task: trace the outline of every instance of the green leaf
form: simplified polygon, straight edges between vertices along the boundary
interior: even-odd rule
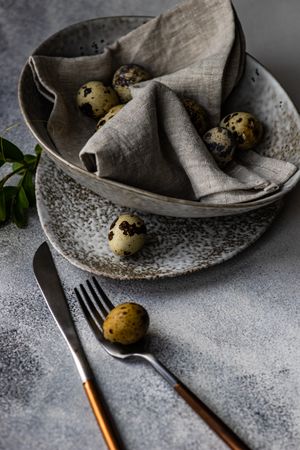
[[[24,164],[19,162],[16,162],[12,164],[12,170],[15,171],[20,169],[25,166],[24,165]],[[25,173],[26,169],[24,167],[24,170],[22,170],[18,171],[18,175],[23,175]]]
[[[18,147],[9,141],[0,136],[0,167],[6,163],[12,163],[12,171],[6,174],[0,181],[0,223],[6,222],[9,218],[19,227],[23,227],[27,225],[28,217],[28,208],[35,205],[35,199],[34,176],[40,157],[43,148],[37,144],[34,150],[36,155],[28,154],[24,155]],[[17,182],[17,186],[7,186],[5,185],[9,179],[14,177],[16,174],[21,176]]]
[[[12,221],[20,228],[22,228],[26,226],[28,221],[28,209],[26,208],[22,208],[22,207],[18,200],[13,203],[12,208]]]
[[[27,154],[24,157],[24,161],[29,165],[34,167],[35,166],[37,157],[35,155]]]
[[[40,156],[42,152],[43,148],[42,150],[42,147],[38,144],[36,145],[34,150],[37,156]]]
[[[29,171],[27,171],[24,176],[23,178],[22,185],[26,194],[30,207],[35,205],[35,190],[34,186],[33,177],[32,173]]]
[[[23,154],[19,148],[15,145],[9,141],[0,136],[0,159],[2,163],[7,162],[19,162],[23,161]]]
[[[13,171],[17,170],[22,167],[23,167],[23,163],[19,162],[14,162],[12,165],[12,169]]]
[[[5,221],[7,216],[6,211],[6,205],[4,189],[1,189],[0,192],[0,222],[4,222]]]
[[[18,188],[15,186],[5,186],[4,188],[6,207],[6,220],[8,220],[11,218],[12,210],[12,206],[15,201],[16,196],[18,192]]]
[[[5,186],[4,189],[5,197],[6,201],[11,201],[16,196],[18,192],[18,188],[15,186]]]
[[[29,203],[28,199],[26,195],[26,193],[22,185],[19,188],[18,194],[17,195],[16,202],[19,203],[20,207],[24,209],[28,209],[29,205]]]
[[[12,220],[17,226],[21,228],[26,226],[27,225],[28,217],[28,211],[29,203],[24,189],[22,185],[18,188],[18,190],[17,194],[12,204]]]

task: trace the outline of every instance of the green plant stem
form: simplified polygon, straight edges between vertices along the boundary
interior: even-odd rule
[[[10,178],[14,175],[21,171],[25,169],[26,171],[26,167],[25,166],[21,166],[23,167],[20,167],[14,171],[5,176],[0,182],[0,187],[1,189],[8,180]]]

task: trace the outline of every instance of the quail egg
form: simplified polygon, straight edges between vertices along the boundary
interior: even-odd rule
[[[214,127],[206,132],[203,137],[203,139],[208,149],[211,153],[220,167],[224,167],[227,163],[231,161],[233,157],[235,149],[235,140],[233,135],[230,131],[225,128],[219,127]]]
[[[135,215],[126,214],[120,216],[111,224],[110,229],[108,236],[108,242],[111,249],[116,255],[123,256],[129,256],[139,251],[143,246],[145,242],[146,227],[142,219]]]
[[[234,112],[224,117],[220,122],[220,126],[226,128],[235,136],[237,148],[242,149],[248,149],[252,148],[257,145],[260,141],[262,137],[263,133],[263,127],[256,117],[251,114],[247,112]]]
[[[120,67],[115,73],[113,77],[112,85],[115,90],[118,94],[122,102],[125,103],[131,100],[132,98],[130,90],[130,86],[143,81],[150,80],[151,76],[144,68],[138,65],[134,64],[127,64]]]
[[[100,119],[97,124],[96,127],[97,130],[107,123],[107,121],[108,121],[116,115],[124,106],[123,104],[119,104],[115,106],[114,106],[108,111],[104,117],[100,118]]]
[[[104,116],[111,108],[119,103],[118,97],[115,91],[109,86],[105,86],[102,82],[98,81],[89,81],[80,87],[77,93],[77,104],[83,113],[89,116],[94,118],[98,118]]]
[[[182,102],[187,112],[190,117],[191,121],[198,132],[201,136],[206,132],[209,127],[209,119],[207,113],[203,107],[200,104],[193,100],[189,98],[184,98],[183,97]]]
[[[112,342],[116,342],[122,344],[127,345],[135,343],[144,337],[149,327],[149,316],[146,310],[141,305],[134,303],[124,303],[115,307],[107,316],[103,324],[103,330],[104,338]]]

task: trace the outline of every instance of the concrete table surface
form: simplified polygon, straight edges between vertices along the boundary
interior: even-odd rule
[[[299,275],[300,235],[300,185],[288,198],[282,212],[271,228],[257,243],[237,257],[217,267],[182,278],[149,282],[119,282],[102,279],[103,286],[117,303],[128,298],[137,300],[147,307],[152,320],[153,348],[162,361],[178,375],[254,449],[300,449],[300,316],[299,305],[300,279]],[[104,449],[104,445],[81,387],[79,378],[70,355],[48,311],[33,277],[31,264],[34,252],[44,238],[36,212],[31,213],[28,229],[20,230],[11,224],[0,230],[0,448],[5,450]],[[124,363],[111,359],[99,347],[83,318],[72,291],[74,286],[86,278],[86,274],[75,268],[55,253],[55,259],[85,348],[129,450],[162,450],[225,449],[224,445],[151,368],[140,362]],[[145,2],[134,0],[86,0],[80,1],[52,0],[45,2],[34,0],[0,0],[0,128],[22,121],[17,102],[17,81],[21,69],[31,51],[50,34],[74,22],[98,16],[128,14],[155,15],[177,3],[173,0]],[[281,1],[277,0],[235,0],[235,5],[246,33],[248,50],[275,74],[300,108],[299,78],[300,5],[298,0]],[[35,142],[24,125],[19,125],[8,136],[26,151],[32,151]]]

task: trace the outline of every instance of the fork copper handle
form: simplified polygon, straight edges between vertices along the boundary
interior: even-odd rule
[[[187,387],[174,375],[155,357],[150,353],[140,353],[139,356],[148,361],[152,366],[174,389],[189,405],[210,427],[232,450],[251,450],[227,425],[212,411]]]
[[[229,427],[212,411],[190,390],[183,384],[183,383],[179,382],[173,386],[176,391],[189,405],[210,427],[214,432],[218,434],[221,439],[233,450],[251,450]]]
[[[102,433],[104,439],[109,450],[125,450],[112,419],[104,402],[104,400],[101,394],[97,388],[95,383],[92,379],[88,379],[83,385],[84,389],[89,401],[97,422]]]

